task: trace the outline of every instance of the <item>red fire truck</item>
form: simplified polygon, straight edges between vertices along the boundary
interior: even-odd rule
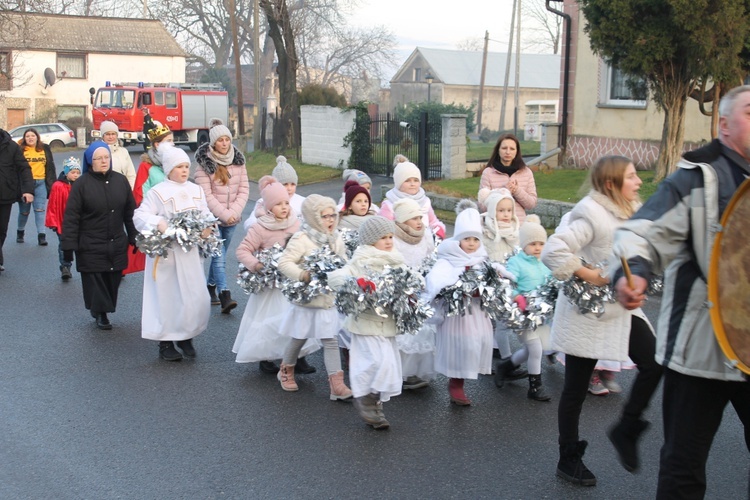
[[[228,125],[228,93],[218,84],[203,84],[171,83],[167,84],[117,83],[112,85],[107,81],[105,87],[90,90],[92,97],[92,120],[93,124],[92,137],[98,140],[101,136],[99,129],[102,122],[107,120],[115,122],[119,129],[119,137],[124,145],[146,144],[144,133],[144,112],[149,113],[153,120],[167,126],[173,131],[175,143],[187,145],[194,151],[201,144],[209,141],[209,124],[211,119],[218,118]]]

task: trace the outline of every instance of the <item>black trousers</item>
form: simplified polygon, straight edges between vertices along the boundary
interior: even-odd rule
[[[708,379],[685,375],[666,368],[664,375],[663,406],[663,415],[665,442],[661,450],[658,485],[656,499],[704,499],[706,487],[706,475],[705,466],[714,437],[720,425],[726,405],[731,402],[744,427],[744,439],[750,452],[750,382],[734,382]]]
[[[629,397],[623,412],[623,419],[639,419],[642,413],[647,407],[657,387],[662,375],[662,368],[655,360],[655,338],[646,322],[633,315],[631,326],[628,354],[638,368],[638,374],[631,389]],[[589,381],[598,360],[565,354],[565,376],[564,385],[558,408],[559,444],[576,443],[579,439],[579,422],[582,406],[587,394]]]
[[[2,250],[7,235],[7,231],[13,203],[4,203],[0,205],[0,265],[4,265],[4,260]]]

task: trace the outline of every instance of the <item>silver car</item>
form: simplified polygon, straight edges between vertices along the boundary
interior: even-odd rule
[[[63,147],[76,145],[76,140],[74,132],[68,127],[61,123],[47,123],[43,124],[30,124],[17,127],[9,131],[11,138],[16,141],[22,138],[26,131],[31,128],[36,129],[40,136],[43,143],[47,144],[51,147]]]

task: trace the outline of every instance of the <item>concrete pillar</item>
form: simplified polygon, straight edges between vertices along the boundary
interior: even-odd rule
[[[466,114],[441,114],[442,126],[442,152],[441,156],[442,162],[441,169],[442,177],[448,179],[455,179],[467,177],[466,159]]]

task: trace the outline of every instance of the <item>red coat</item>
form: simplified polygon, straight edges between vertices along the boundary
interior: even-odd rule
[[[133,193],[136,203],[136,207],[140,206],[143,199],[143,185],[149,177],[149,171],[152,165],[151,161],[141,161],[137,171],[136,177],[133,189]]]
[[[63,177],[54,182],[51,189],[47,206],[45,222],[45,226],[54,230],[56,233],[61,234],[63,225],[63,217],[72,185],[67,179]]]

